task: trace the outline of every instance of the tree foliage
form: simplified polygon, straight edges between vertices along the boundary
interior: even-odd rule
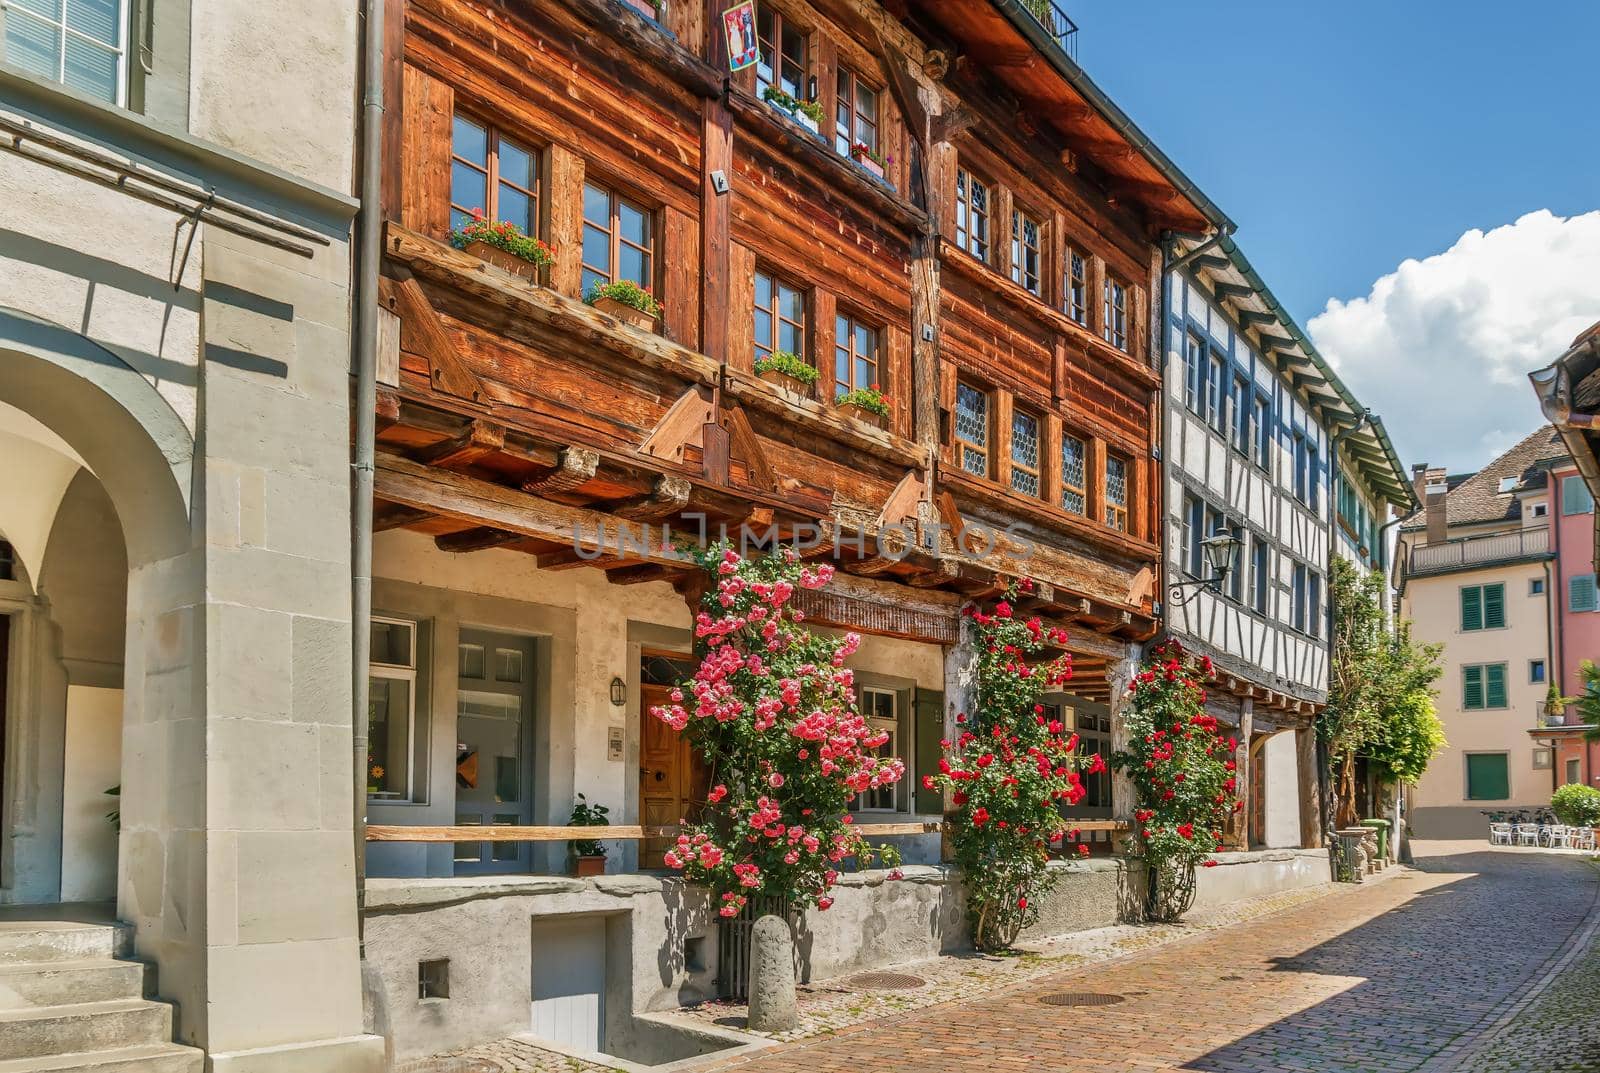
[[[1557,818],[1563,824],[1582,827],[1594,827],[1600,824],[1600,790],[1580,783],[1572,783],[1559,787],[1552,796],[1551,807]]]
[[[1430,725],[1432,685],[1442,671],[1438,662],[1442,646],[1415,643],[1405,623],[1390,631],[1383,612],[1384,582],[1381,572],[1362,573],[1343,558],[1335,557],[1328,585],[1332,611],[1332,654],[1327,708],[1317,726],[1337,775],[1336,827],[1347,827],[1357,822],[1355,770],[1357,757],[1370,757],[1404,780],[1403,769],[1414,781],[1443,743],[1442,729]]]

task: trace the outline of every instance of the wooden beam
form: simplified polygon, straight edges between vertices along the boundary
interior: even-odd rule
[[[490,527],[472,527],[457,532],[436,536],[434,541],[437,549],[444,552],[455,554],[461,554],[509,545],[527,539],[526,535]]]
[[[734,455],[742,457],[748,468],[752,484],[764,490],[777,490],[778,482],[768,461],[764,450],[750,423],[745,411],[740,406],[733,406],[726,410],[729,445]]]
[[[673,475],[663,475],[657,478],[650,494],[612,503],[609,509],[619,517],[638,520],[656,520],[674,515],[687,507],[692,491],[692,485],[688,479]]]
[[[474,419],[457,435],[416,452],[415,460],[425,465],[448,469],[464,469],[485,456],[501,450],[505,442],[505,428],[499,424],[481,419]]]
[[[559,452],[557,467],[549,473],[532,478],[523,483],[522,490],[531,493],[544,494],[566,492],[580,487],[595,477],[600,457],[596,451],[579,447],[566,447]]]
[[[481,402],[483,395],[482,384],[464,363],[419,283],[408,275],[405,279],[380,278],[380,301],[401,319],[402,348],[422,356],[429,362],[431,382],[436,389],[464,399]]]
[[[675,83],[703,98],[714,98],[721,94],[726,76],[644,18],[636,9],[620,0],[564,0],[564,6],[597,30],[600,40],[612,41],[619,45],[631,63],[635,59],[651,64],[669,75]],[[535,29],[546,25],[550,17],[536,0],[511,0],[508,6]],[[722,31],[720,24],[706,28],[707,32],[720,36]]]
[[[639,453],[681,464],[685,461],[685,448],[702,446],[704,426],[714,422],[715,407],[708,391],[692,386],[679,397],[662,417],[639,448]]]
[[[925,488],[920,471],[910,469],[891,492],[871,527],[876,530],[909,522],[914,524],[917,519],[917,509],[924,497]]]
[[[978,123],[981,119],[976,113],[964,105],[959,104],[948,111],[930,117],[929,140],[933,146],[948,143]]]
[[[398,506],[391,506],[377,513],[373,521],[373,532],[382,532],[406,527],[435,517],[434,513],[427,510]]]

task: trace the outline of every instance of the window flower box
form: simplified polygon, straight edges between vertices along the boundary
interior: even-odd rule
[[[823,141],[821,126],[824,114],[819,103],[815,101],[801,101],[775,86],[768,86],[763,92],[763,98],[776,110],[807,130],[814,136]]]
[[[473,241],[463,247],[464,251],[498,268],[537,284],[540,270],[538,265],[481,241]]]
[[[892,157],[886,158],[861,141],[856,141],[850,146],[849,155],[858,165],[885,185],[892,187],[887,178],[886,171],[888,166],[892,161]]]
[[[660,306],[647,290],[629,281],[618,281],[592,287],[586,297],[586,301],[600,311],[644,331],[655,332],[660,313]]]
[[[857,388],[839,395],[835,400],[835,405],[845,416],[882,429],[887,429],[890,407],[888,398],[875,386]]]
[[[537,284],[542,270],[554,264],[554,254],[545,243],[524,233],[514,224],[505,221],[491,222],[478,210],[474,210],[472,218],[450,235],[451,245],[505,271]]]
[[[797,354],[781,350],[757,360],[754,367],[759,378],[766,382],[786,389],[802,397],[809,397],[812,385],[819,379],[818,371]]]

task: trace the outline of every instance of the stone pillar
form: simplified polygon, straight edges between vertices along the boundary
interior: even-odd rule
[[[768,914],[761,917],[753,924],[751,938],[749,993],[747,1022],[750,1029],[763,1032],[780,1032],[794,1028],[799,1021],[795,982],[794,945],[790,925],[784,918]]]
[[[1320,848],[1324,843],[1322,828],[1321,801],[1317,763],[1316,730],[1313,726],[1295,729],[1301,841],[1301,848]]]
[[[944,738],[954,741],[963,728],[956,720],[958,714],[968,713],[977,696],[978,654],[973,634],[973,623],[965,615],[959,618],[959,638],[956,644],[944,649],[944,691],[945,701]],[[945,827],[941,834],[941,859],[950,860],[949,824],[953,807],[948,794],[944,797]]]
[[[1139,670],[1142,652],[1140,645],[1129,645],[1123,658],[1109,662],[1106,671],[1110,687],[1109,705],[1112,731],[1112,749],[1114,753],[1128,749],[1129,738],[1122,716],[1123,709],[1128,700],[1128,687]],[[1133,827],[1133,818],[1137,805],[1135,786],[1130,778],[1120,771],[1112,770],[1112,818],[1127,825],[1130,833]],[[1113,851],[1120,853],[1127,851],[1130,838],[1129,834],[1118,834],[1113,841]]]

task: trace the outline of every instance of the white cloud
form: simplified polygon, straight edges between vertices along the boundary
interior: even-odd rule
[[[1422,461],[1464,473],[1481,467],[1543,421],[1525,374],[1554,360],[1581,330],[1600,320],[1600,210],[1566,219],[1541,209],[1488,232],[1469,230],[1448,251],[1421,260],[1409,259],[1374,283],[1368,295],[1345,302],[1334,299],[1306,325],[1316,344],[1363,403],[1382,415],[1406,466]]]

